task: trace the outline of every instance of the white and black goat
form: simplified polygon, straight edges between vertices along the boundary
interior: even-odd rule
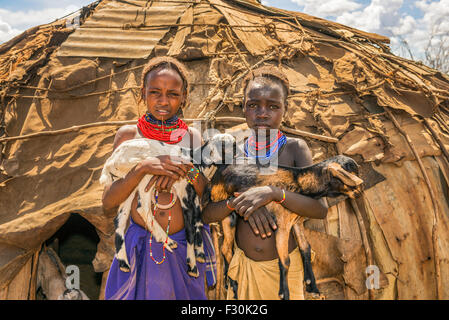
[[[181,147],[146,138],[128,140],[119,145],[105,163],[100,179],[101,184],[106,185],[125,176],[132,168],[146,158],[167,155],[180,157],[190,161],[194,159],[201,159],[203,164],[212,163],[221,157],[222,147],[221,136],[217,136],[195,150]],[[126,229],[131,211],[131,204],[136,194],[138,195],[137,211],[146,223],[146,227],[153,235],[156,241],[163,243],[170,252],[177,247],[177,243],[168,236],[151,214],[150,191],[144,191],[153,175],[146,174],[124,202],[119,205],[118,213],[114,221],[116,230],[115,235],[116,258],[122,271],[129,272],[130,268],[124,242]],[[201,233],[202,222],[201,217],[201,202],[194,189],[185,179],[181,179],[173,185],[180,200],[183,213],[186,233],[188,274],[197,278],[198,274],[196,262],[205,262],[205,255]],[[201,170],[201,164],[197,166]]]

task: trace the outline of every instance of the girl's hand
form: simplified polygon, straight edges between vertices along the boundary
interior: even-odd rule
[[[169,191],[177,180],[173,179],[172,177],[166,176],[160,176],[154,175],[150,180],[145,189],[146,193],[147,192],[151,189],[152,185],[155,185],[155,189],[160,192],[165,191]]]
[[[256,235],[260,235],[263,239],[272,235],[272,230],[276,230],[277,227],[274,216],[264,207],[257,210],[248,218],[248,222]]]
[[[251,188],[246,191],[242,193],[235,193],[236,198],[233,199],[230,203],[231,207],[234,208],[237,213],[246,221],[254,211],[266,205],[272,201],[277,198],[278,188],[273,187],[269,186],[265,186],[261,187],[257,187]]]
[[[176,181],[177,180],[186,176],[187,172],[193,167],[192,163],[178,157],[174,157],[167,155],[162,156],[152,157],[144,160],[139,164],[145,172],[152,175],[157,176],[167,176]]]

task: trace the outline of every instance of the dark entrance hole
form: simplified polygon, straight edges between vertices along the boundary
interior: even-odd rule
[[[97,245],[100,240],[97,234],[94,226],[78,214],[72,213],[66,222],[51,238],[46,241],[46,245],[53,247],[59,256],[62,262],[66,267],[69,265],[76,265],[80,271],[80,289],[92,300],[97,300],[99,297],[102,277],[102,273],[96,273],[93,268],[92,261],[96,255]]]

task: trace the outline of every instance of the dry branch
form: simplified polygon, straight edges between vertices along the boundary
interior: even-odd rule
[[[98,122],[76,126],[71,127],[63,129],[51,131],[46,131],[29,134],[25,135],[10,137],[0,138],[0,142],[6,142],[27,139],[44,136],[48,136],[74,132],[84,129],[92,127],[105,126],[119,126],[129,124],[135,124],[138,122],[135,120],[126,120],[122,121],[112,121]],[[315,134],[295,129],[288,128],[284,126],[280,129],[288,133],[299,136],[307,137],[327,142],[337,143],[338,139],[331,137]],[[245,118],[233,117],[219,117],[214,120],[220,122],[225,122],[242,123],[246,122]],[[196,119],[184,119],[185,122],[204,121],[208,119],[202,118]]]

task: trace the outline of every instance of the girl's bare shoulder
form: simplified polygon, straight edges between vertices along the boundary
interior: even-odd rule
[[[118,129],[115,136],[113,145],[113,149],[116,149],[119,145],[125,141],[133,139],[139,137],[139,136],[136,125],[124,125]]]
[[[310,149],[305,140],[300,138],[288,137],[286,145],[288,151],[294,158],[295,166],[300,167],[307,166],[312,164],[312,154]]]

